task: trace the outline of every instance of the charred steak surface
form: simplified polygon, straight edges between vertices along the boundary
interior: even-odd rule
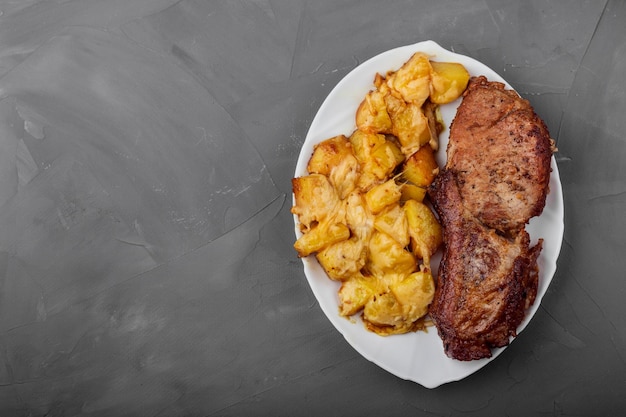
[[[522,229],[513,240],[503,236],[483,224],[464,207],[454,175],[449,171],[445,171],[437,178],[433,196],[444,227],[444,252],[440,266],[435,294],[429,312],[436,325],[447,355],[458,360],[473,360],[491,356],[491,348],[506,346],[524,317],[524,312],[534,301],[537,292],[538,280],[537,258],[541,250],[541,242],[530,248],[528,234]]]
[[[532,247],[525,226],[529,219],[540,214],[544,208],[548,189],[552,143],[546,126],[526,101],[500,83],[487,81],[484,76],[471,79],[451,127],[446,165],[428,191],[443,226],[444,234],[444,250],[437,280],[435,295],[429,311],[449,357],[463,361],[490,357],[492,348],[506,346],[525,316],[525,311],[535,300],[538,284],[537,259],[541,251],[542,240]]]

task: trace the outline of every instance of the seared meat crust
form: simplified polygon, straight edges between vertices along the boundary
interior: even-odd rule
[[[443,226],[444,250],[437,280],[435,295],[429,311],[443,341],[446,355],[459,360],[471,360],[490,357],[492,348],[506,346],[524,318],[526,310],[535,300],[538,283],[537,259],[541,251],[542,241],[531,247],[529,235],[524,228],[529,219],[540,214],[544,208],[549,184],[552,142],[545,124],[534,112],[529,103],[500,83],[490,82],[483,76],[471,79],[451,127],[446,166],[429,189],[429,195]]]
[[[436,179],[431,196],[444,226],[444,251],[438,274],[435,296],[428,312],[436,325],[447,355],[455,359],[467,361],[491,356],[491,348],[505,346],[516,333],[517,328],[524,318],[525,309],[533,303],[537,292],[538,279],[537,258],[541,250],[541,241],[533,247],[529,247],[529,235],[522,229],[513,240],[500,235],[493,229],[487,227],[471,214],[462,201],[454,175],[449,171],[445,171]]]
[[[483,76],[471,79],[451,128],[447,153],[448,159],[445,168],[455,172],[461,193],[469,210],[484,224],[505,233],[518,231],[533,217],[539,215],[543,210],[548,190],[552,144],[548,130],[543,121],[536,115],[529,102],[521,98],[513,90],[505,90],[503,84],[489,81]]]

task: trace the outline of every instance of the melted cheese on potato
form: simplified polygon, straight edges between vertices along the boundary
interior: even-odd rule
[[[314,254],[330,279],[342,282],[338,291],[339,314],[347,317],[361,312],[366,329],[381,335],[398,334],[425,328],[425,317],[434,294],[434,282],[430,269],[430,259],[442,242],[442,229],[431,209],[423,201],[428,187],[438,172],[434,154],[438,147],[438,135],[441,129],[437,117],[437,103],[449,102],[461,95],[466,84],[464,68],[458,64],[432,63],[425,54],[417,53],[398,70],[384,75],[376,74],[374,81],[376,89],[367,93],[357,111],[355,119],[357,128],[350,136],[338,135],[316,144],[307,166],[309,174],[292,180],[295,203],[291,211],[298,216],[303,235],[294,245],[300,257]]]

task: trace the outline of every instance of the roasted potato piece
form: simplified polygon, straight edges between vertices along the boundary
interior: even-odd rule
[[[390,286],[390,291],[374,294],[372,299],[365,304],[363,312],[363,319],[366,326],[369,330],[380,335],[402,334],[427,327],[423,320],[428,311],[428,307],[434,296],[435,287],[433,278],[429,270],[415,272]]]
[[[404,101],[421,107],[430,94],[431,65],[428,57],[425,53],[416,53],[399,69],[388,78],[388,84],[392,90],[398,92]]]
[[[406,320],[412,322],[426,315],[428,311],[428,307],[432,301],[434,296],[435,286],[432,275],[428,269],[421,271],[417,271],[409,275],[401,281],[391,286],[390,289],[396,299],[403,307],[403,315]]]
[[[372,152],[386,141],[384,134],[371,133],[360,130],[355,130],[349,138],[355,156],[360,164],[366,164],[371,158]]]
[[[308,172],[312,174],[321,174],[327,176],[332,184],[336,189],[340,199],[344,198],[356,188],[359,174],[359,164],[353,153],[351,144],[347,137],[343,135],[339,135],[324,141],[316,145],[307,166]]]
[[[383,134],[370,133],[359,130],[355,130],[352,134],[349,139],[352,145],[353,151],[360,165],[360,175],[357,184],[358,190],[365,191],[381,181],[385,176],[381,176],[380,168],[376,168],[376,163],[372,155],[377,148],[381,146],[387,141]]]
[[[396,144],[391,141],[386,141],[372,151],[369,159],[365,161],[360,167],[360,175],[357,182],[357,187],[360,191],[365,192],[369,190],[373,187],[388,179],[394,172],[396,168],[404,161],[404,155]]]
[[[385,88],[383,89],[384,93],[384,98],[386,105],[388,114],[389,114],[392,121],[392,135],[393,133],[393,118],[397,116],[407,105],[405,101],[393,94],[391,90],[384,84]]]
[[[338,292],[339,300],[339,311],[342,316],[351,316],[364,308],[367,302],[371,300],[373,296],[381,291],[379,279],[358,273],[347,280],[343,282]]]
[[[307,169],[310,174],[321,174],[329,176],[336,166],[340,164],[342,160],[349,156],[353,156],[351,144],[347,137],[343,135],[339,135],[325,140],[315,145],[313,152],[307,164]]]
[[[379,73],[376,73],[374,79],[373,83],[377,91],[385,92],[387,87],[386,82],[386,78]]]
[[[420,106],[413,104],[407,104],[398,111],[392,118],[392,132],[398,139],[401,145],[402,152],[408,156],[418,150],[421,146],[428,143],[431,139],[431,134],[429,126],[428,119],[424,114]]]
[[[408,230],[408,224],[405,212],[397,203],[388,209],[379,214],[374,221],[374,229],[385,233],[393,238],[403,247],[407,247],[410,241]]]
[[[316,257],[320,264],[331,279],[343,281],[358,273],[365,265],[367,256],[366,241],[354,237],[328,246],[319,252]],[[407,237],[408,235],[408,225],[407,227]]]
[[[300,228],[303,233],[308,231],[315,225],[323,221],[335,212],[340,203],[339,197],[335,189],[326,176],[319,174],[313,174],[292,179],[292,188],[295,199],[295,203],[290,212],[299,216]]]
[[[374,216],[367,207],[365,202],[364,195],[357,192],[354,192],[347,197],[344,201],[343,210],[342,208],[346,223],[354,236],[366,242],[368,241],[373,231]]]
[[[377,90],[369,92],[359,106],[356,113],[356,125],[358,129],[370,133],[391,133],[391,119],[387,111],[386,104],[384,98],[384,94]]]
[[[430,258],[437,250],[443,241],[442,228],[431,209],[423,203],[418,202],[414,200],[410,200],[405,203],[403,207],[405,211],[409,228],[409,233],[411,240],[411,248],[416,257],[423,259],[425,265],[430,265]]]
[[[444,104],[451,102],[460,97],[466,88],[470,77],[470,75],[464,66],[460,63],[448,62],[439,62],[431,61],[431,66],[432,70],[430,88],[430,99],[433,103]]]
[[[392,237],[382,232],[375,231],[372,236],[369,243],[369,256],[366,268],[374,275],[383,280],[389,279],[387,283],[392,282],[397,277],[403,277],[413,272],[417,269],[417,264],[414,256]]]
[[[408,200],[415,200],[421,202],[423,201],[426,195],[427,190],[423,187],[408,183],[403,183],[401,191],[401,202],[405,202]]]
[[[359,177],[357,185],[357,189],[362,192],[366,192],[381,182],[381,181],[373,172],[369,170],[368,171],[366,166],[362,171]]]
[[[365,193],[365,199],[367,206],[372,213],[376,214],[382,211],[385,207],[399,202],[401,195],[401,186],[397,184],[393,178],[383,183],[375,186]]]
[[[350,155],[340,161],[334,170],[333,170],[328,178],[336,190],[340,199],[344,199],[358,187],[360,174],[359,176],[360,167],[354,156]]]
[[[380,180],[387,178],[393,173],[396,167],[404,161],[404,155],[399,147],[394,142],[387,140],[371,152],[371,159],[364,169],[373,173]]]
[[[426,188],[431,184],[438,172],[439,168],[435,158],[434,152],[430,146],[422,146],[419,150],[410,156],[404,163],[402,177],[406,180],[415,185]]]
[[[402,306],[391,292],[376,295],[367,302],[364,307],[363,318],[365,321],[377,326],[397,326],[403,324],[403,310]]]
[[[294,247],[300,257],[305,257],[344,240],[348,239],[350,236],[350,230],[344,223],[329,223],[321,223],[314,227],[304,234],[295,242]]]

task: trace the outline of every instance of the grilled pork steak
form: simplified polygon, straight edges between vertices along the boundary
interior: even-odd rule
[[[482,223],[464,206],[454,174],[450,171],[444,171],[435,181],[432,196],[444,228],[444,252],[440,266],[435,294],[429,312],[436,325],[447,355],[457,360],[473,360],[491,356],[491,348],[506,346],[524,317],[525,309],[533,303],[536,295],[538,282],[537,258],[541,250],[541,241],[533,247],[529,247],[529,235],[522,229],[513,240],[503,236]]]
[[[438,274],[436,291],[429,312],[436,325],[447,355],[458,360],[471,360],[490,357],[492,348],[506,346],[525,316],[526,309],[534,302],[538,284],[537,259],[541,250],[541,241],[531,248],[529,236],[524,228],[529,219],[543,211],[548,190],[552,144],[547,128],[528,103],[513,91],[505,90],[502,83],[488,82],[484,76],[471,79],[451,127],[446,165],[428,191],[444,230],[444,251]]]
[[[533,217],[539,215],[543,210],[548,190],[552,144],[548,130],[542,120],[536,115],[528,101],[519,97],[515,91],[505,89],[503,83],[489,82],[484,76],[471,79],[451,127],[445,168],[454,172],[463,199],[470,212],[486,225],[505,233],[518,231]]]

